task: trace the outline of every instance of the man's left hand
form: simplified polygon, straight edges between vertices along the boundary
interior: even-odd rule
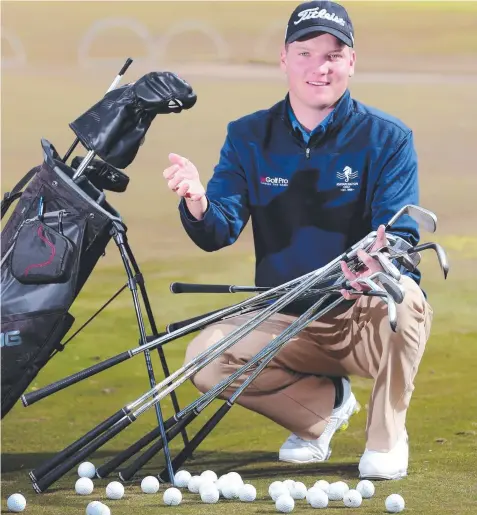
[[[354,289],[358,291],[365,291],[370,289],[363,285],[355,281],[359,278],[363,278],[368,277],[376,272],[383,271],[383,269],[378,260],[368,254],[388,245],[384,224],[378,227],[376,241],[368,252],[361,249],[357,250],[357,255],[360,261],[365,265],[365,269],[356,273],[350,270],[350,269],[345,261],[341,261],[341,268],[344,275]],[[353,300],[359,298],[359,295],[349,293],[348,291],[343,289],[341,292],[344,298],[348,300]]]

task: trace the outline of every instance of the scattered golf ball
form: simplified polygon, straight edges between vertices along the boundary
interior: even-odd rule
[[[101,515],[102,509],[102,503],[99,501],[93,501],[89,503],[88,504],[86,508],[86,515]]]
[[[243,484],[243,480],[241,476],[236,472],[231,472],[227,474],[227,480],[233,482],[238,482],[239,484]]]
[[[106,504],[102,503],[101,504],[101,510],[100,515],[111,515],[111,513],[110,509]]]
[[[195,475],[190,478],[187,488],[192,493],[199,493],[199,489],[203,480],[202,476]]]
[[[90,479],[94,478],[96,473],[96,469],[93,463],[89,462],[84,462],[79,465],[79,466],[77,471],[80,478],[83,477],[90,478]]]
[[[362,505],[362,495],[357,490],[351,489],[344,494],[343,499],[344,505],[349,508],[356,508]]]
[[[287,489],[291,492],[291,490],[295,482],[294,480],[288,479],[284,481],[283,482],[283,483]]]
[[[26,505],[26,501],[25,497],[21,494],[17,493],[10,495],[7,500],[7,506],[10,511],[15,512],[21,512],[25,509]]]
[[[390,513],[398,513],[404,510],[405,506],[405,502],[402,496],[398,494],[391,494],[386,498],[385,503],[386,510]]]
[[[209,470],[205,470],[207,471],[202,472],[200,476],[205,479],[212,480],[210,481],[214,482],[218,480],[217,474],[213,471]]]
[[[283,484],[279,486],[272,490],[271,497],[273,501],[276,501],[280,496],[285,495],[290,495],[290,493],[287,487]]]
[[[374,485],[371,481],[367,480],[362,480],[357,484],[356,489],[361,495],[363,499],[367,499],[371,498],[374,495],[375,491],[375,487]]]
[[[284,494],[279,497],[278,498],[275,503],[275,508],[276,506],[277,511],[284,513],[289,513],[293,511],[295,504],[295,502],[292,497],[288,494]]]
[[[307,493],[307,489],[304,483],[302,482],[295,482],[292,486],[290,492],[292,498],[296,500],[300,500],[305,498]]]
[[[187,470],[179,470],[174,476],[174,484],[176,487],[183,488],[187,487],[190,480],[192,476],[191,475]]]
[[[206,487],[200,491],[200,495],[202,502],[210,504],[213,504],[218,502],[220,495],[218,488],[214,487]]]
[[[254,486],[250,484],[245,484],[240,487],[238,494],[240,501],[247,502],[251,502],[255,500],[257,494],[256,490]]]
[[[176,506],[180,504],[182,500],[182,494],[179,489],[178,489],[174,487],[169,487],[171,488],[166,489],[163,495],[163,500],[164,504],[171,506]]]
[[[109,499],[118,500],[122,498],[124,494],[124,487],[121,483],[117,481],[113,481],[108,484],[106,488],[106,495]]]
[[[328,494],[328,491],[330,484],[328,481],[324,480],[320,480],[316,482],[314,486],[322,490],[327,494]]]
[[[338,482],[331,483],[329,486],[328,493],[329,500],[334,501],[343,500],[344,495],[349,489],[348,485],[342,481],[338,481]]]
[[[159,482],[157,478],[153,476],[145,476],[141,482],[141,489],[144,493],[149,494],[153,494],[158,492],[160,488],[160,486]]]
[[[280,481],[274,481],[269,485],[268,492],[271,497],[273,491],[282,487],[283,485],[284,484]]]
[[[208,479],[203,479],[199,487],[199,494],[203,491],[201,490],[212,489],[218,489],[214,482]]]
[[[222,486],[222,494],[224,498],[229,499],[233,499],[238,498],[239,493],[239,489],[243,486],[239,483],[235,481],[229,481]]]
[[[307,498],[310,505],[314,508],[322,509],[327,507],[329,502],[328,496],[324,491],[317,487],[312,487],[308,492],[308,496]]]
[[[77,494],[82,495],[88,495],[92,493],[94,488],[94,485],[91,479],[86,477],[81,477],[76,481],[75,486],[75,490]]]

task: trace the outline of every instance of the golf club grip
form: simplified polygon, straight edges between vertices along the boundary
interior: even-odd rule
[[[185,283],[175,282],[170,284],[170,291],[177,294],[182,293],[231,293],[231,285],[205,284]]]
[[[40,479],[34,483],[34,487],[37,492],[44,492],[48,487],[59,479],[76,465],[81,462],[95,451],[106,443],[132,423],[135,418],[128,418],[132,416],[131,414],[129,417],[125,417],[110,428],[104,433],[84,447],[76,454],[68,458],[61,464]]]
[[[94,375],[98,373],[122,362],[130,358],[129,350],[96,364],[92,366],[40,389],[26,394],[21,397],[22,402],[25,407],[31,405],[40,400],[69,386]]]
[[[160,436],[159,439],[141,455],[136,460],[123,470],[120,473],[120,477],[123,481],[127,481],[132,478],[135,474],[159,452],[161,451],[164,445],[163,439]],[[195,412],[191,412],[183,419],[176,423],[166,434],[168,442],[172,441],[182,430],[189,423],[197,416]]]
[[[155,428],[129,447],[118,454],[108,462],[97,468],[96,475],[99,478],[105,478],[115,469],[151,442],[160,436],[160,427],[155,427]],[[166,431],[176,423],[175,417],[172,417],[165,421],[164,426]]]
[[[108,429],[125,416],[126,412],[122,409],[98,425],[90,431],[48,460],[44,462],[38,467],[30,472],[30,476],[32,480],[37,481],[40,479],[51,470],[52,470],[67,458],[69,457],[86,445],[99,435]]]
[[[230,409],[232,405],[227,402],[225,402],[197,433],[187,446],[172,460],[172,467],[174,471],[178,470],[192,454],[200,444],[210,433]],[[169,481],[169,475],[166,467],[159,475],[159,478],[165,481]]]
[[[171,333],[188,325],[201,320],[202,319],[210,316],[219,312],[224,309],[219,309],[197,316],[181,321],[172,323],[167,325],[166,329],[167,333]],[[200,328],[197,328],[192,331],[200,330]]]

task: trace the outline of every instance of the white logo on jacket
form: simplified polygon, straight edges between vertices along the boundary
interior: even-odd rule
[[[358,171],[353,171],[351,167],[345,166],[342,172],[337,172],[337,178],[341,181],[345,182],[337,182],[336,186],[337,185],[340,189],[340,191],[353,191],[359,185],[359,181],[350,182],[358,178]]]
[[[293,23],[297,25],[303,21],[310,19],[319,18],[328,20],[336,23],[342,26],[345,26],[345,20],[333,13],[330,13],[324,8],[321,9],[317,7],[317,8],[308,9],[300,12],[298,14],[299,19]]]

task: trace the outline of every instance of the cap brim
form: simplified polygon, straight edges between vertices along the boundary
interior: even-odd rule
[[[349,36],[338,30],[330,27],[326,26],[313,25],[313,26],[302,29],[296,32],[288,39],[287,39],[286,43],[291,43],[296,41],[304,36],[314,33],[328,33],[334,36],[350,47],[354,47],[353,42]]]

